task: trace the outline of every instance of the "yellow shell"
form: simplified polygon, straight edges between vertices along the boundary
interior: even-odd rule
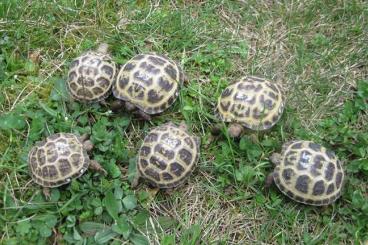
[[[284,109],[284,98],[281,89],[279,85],[265,79],[251,76],[248,76],[241,79],[237,82],[228,86],[222,93],[218,100],[217,109],[222,120],[226,122],[231,122],[238,123],[249,129],[256,130],[265,130],[270,128],[276,124],[280,119]]]

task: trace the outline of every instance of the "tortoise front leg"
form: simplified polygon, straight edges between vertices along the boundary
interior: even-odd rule
[[[90,163],[89,168],[92,170],[100,172],[104,175],[107,175],[107,173],[105,169],[96,161],[95,160],[91,160]]]
[[[50,188],[46,187],[43,187],[43,191],[42,189],[43,193],[44,197],[45,195],[46,200],[50,200],[51,198],[51,193]]]

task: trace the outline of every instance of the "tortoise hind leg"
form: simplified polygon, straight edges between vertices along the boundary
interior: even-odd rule
[[[151,116],[144,112],[140,110],[137,111],[139,112],[137,112],[140,117],[144,120],[146,121],[150,121],[151,120]]]
[[[270,188],[270,186],[274,183],[273,174],[274,173],[271,173],[266,177],[265,182],[265,188]]]

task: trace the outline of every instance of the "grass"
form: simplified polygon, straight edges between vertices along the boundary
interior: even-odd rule
[[[368,63],[367,27],[368,5],[363,0],[345,1],[239,1],[22,1],[11,0],[0,3],[0,201],[0,240],[2,244],[51,244],[57,242],[61,244],[274,244],[361,244],[368,240],[368,131]],[[137,53],[154,51],[168,55],[182,64],[190,80],[189,84],[182,88],[180,98],[170,110],[148,122],[143,122],[128,114],[112,115],[107,107],[96,104],[88,106],[70,102],[64,84],[68,66],[73,58],[85,51],[95,47],[101,42],[108,42],[116,62],[122,64]],[[345,164],[347,179],[342,197],[334,204],[324,208],[312,207],[295,203],[281,194],[276,188],[263,189],[264,177],[273,169],[268,159],[271,153],[280,150],[282,142],[297,138],[314,140],[335,151]],[[185,120],[192,131],[202,137],[201,158],[197,168],[188,183],[170,195],[152,192],[143,185],[137,190],[131,190],[128,176],[134,168],[136,152],[144,136],[150,128],[169,120],[176,122]],[[211,143],[209,127],[217,122],[213,112],[217,97],[229,83],[249,73],[281,82],[287,95],[287,107],[282,119],[270,132],[256,135],[259,143],[253,143],[248,134],[237,140],[220,137]],[[96,146],[93,155],[109,173],[108,178],[89,172],[69,185],[52,190],[51,202],[44,199],[38,186],[32,182],[28,173],[27,156],[30,147],[37,141],[54,132],[90,133]]]

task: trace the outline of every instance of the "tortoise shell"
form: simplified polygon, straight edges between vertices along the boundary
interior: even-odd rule
[[[167,123],[152,129],[145,138],[139,152],[137,167],[140,176],[147,180],[151,184],[156,187],[163,188],[173,188],[183,183],[193,170],[199,158],[199,152],[200,142],[199,138],[189,134],[185,128],[181,126],[177,126],[171,123]]]
[[[222,93],[218,100],[217,110],[221,119],[226,122],[231,122],[238,123],[249,129],[256,130],[267,130],[276,124],[280,119],[284,109],[284,101],[281,89],[279,85],[265,79],[252,76],[248,76],[235,83],[228,86]]]
[[[149,54],[141,54],[137,55],[130,60],[121,68],[116,81],[113,85],[112,91],[114,96],[119,99],[129,102],[145,113],[150,114],[157,114],[162,112],[171,106],[176,100],[179,94],[179,89],[183,82],[184,78],[183,72],[178,64],[167,57],[160,55],[151,53]]]
[[[345,174],[341,163],[333,152],[320,145],[310,141],[297,140],[284,144],[279,163],[277,164],[273,173],[273,178],[278,188],[286,195],[293,200],[306,204],[319,206],[331,204],[340,196]]]
[[[72,178],[78,178],[88,169],[90,162],[89,156],[83,146],[83,143],[80,138],[73,134],[67,133],[59,133],[47,137],[46,140],[37,143],[30,151],[28,157],[28,161],[31,174],[34,181],[38,184],[45,187],[57,187],[69,183]]]
[[[112,84],[117,72],[115,63],[114,63],[109,55],[105,53],[94,51],[90,51],[83,54],[79,57],[73,60],[68,73],[67,86],[68,89],[73,98],[79,101],[86,102],[95,102],[100,101],[108,97],[111,91]]]

